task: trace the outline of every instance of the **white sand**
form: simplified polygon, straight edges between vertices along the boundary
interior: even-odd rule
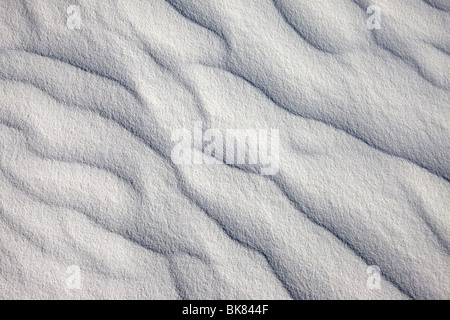
[[[450,4],[445,0],[335,0],[178,0],[118,1],[2,0],[0,6],[0,299],[444,299],[450,299]],[[208,128],[280,129],[280,167],[275,175],[262,176],[252,165],[178,165],[173,163],[171,133],[180,128],[192,129],[199,120]],[[81,8],[81,29],[67,28],[67,8],[74,3]],[[381,7],[381,29],[367,29],[368,6]],[[381,285],[375,289],[367,285],[369,265],[381,268]],[[80,288],[67,285],[74,276],[72,265],[79,266]]]

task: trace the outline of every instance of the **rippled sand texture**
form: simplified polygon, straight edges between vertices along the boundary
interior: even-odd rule
[[[450,32],[450,3],[445,0],[335,0],[185,0],[112,1],[0,0],[0,298],[240,299],[450,299]],[[197,120],[206,127],[224,130],[231,128],[280,129],[280,168],[276,175],[263,176],[247,165],[176,165],[171,159],[171,132],[182,127],[191,130]],[[73,4],[81,6],[81,29],[67,28],[67,8]],[[366,24],[370,4],[381,8],[381,29],[369,29]],[[380,288],[368,288],[368,270],[374,264],[382,273]],[[80,267],[81,287],[75,290],[68,285],[72,264]]]

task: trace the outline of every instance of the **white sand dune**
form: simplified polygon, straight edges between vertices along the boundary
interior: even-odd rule
[[[450,6],[447,0],[335,0],[178,0],[116,1],[2,0],[0,10],[0,299],[450,299],[450,24]],[[182,127],[191,130],[200,121],[205,129],[280,129],[279,171],[273,175],[262,175],[250,164],[188,165],[173,163],[171,134]],[[81,28],[68,28],[68,6],[77,4],[81,10]],[[371,29],[366,25],[371,4],[381,9],[381,29]],[[378,288],[368,286],[368,266],[379,266],[381,281]],[[71,266],[79,266],[81,287],[73,288],[67,282],[73,276]]]

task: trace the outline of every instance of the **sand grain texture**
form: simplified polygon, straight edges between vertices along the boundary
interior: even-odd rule
[[[0,0],[0,299],[450,299],[450,288],[450,7],[445,0],[364,1],[250,0],[128,0],[112,1]],[[261,175],[249,165],[177,165],[171,160],[173,130],[192,127],[200,120],[206,128],[280,129],[280,168],[275,175]],[[381,29],[368,30],[366,8],[372,4],[381,8]],[[81,268],[81,290],[67,288],[67,268],[73,264]],[[82,22],[80,30],[67,28],[68,6],[80,5]],[[367,288],[367,267],[377,265],[382,273],[380,290]]]

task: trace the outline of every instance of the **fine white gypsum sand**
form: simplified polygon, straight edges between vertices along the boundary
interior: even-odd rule
[[[450,3],[446,0],[146,0],[67,0],[0,0],[0,299],[450,299]],[[279,130],[279,164],[274,174],[265,175],[250,163],[180,164],[173,161],[173,133],[181,129],[192,132],[197,124],[224,134],[228,129]],[[204,146],[196,146],[192,154],[198,156]]]

